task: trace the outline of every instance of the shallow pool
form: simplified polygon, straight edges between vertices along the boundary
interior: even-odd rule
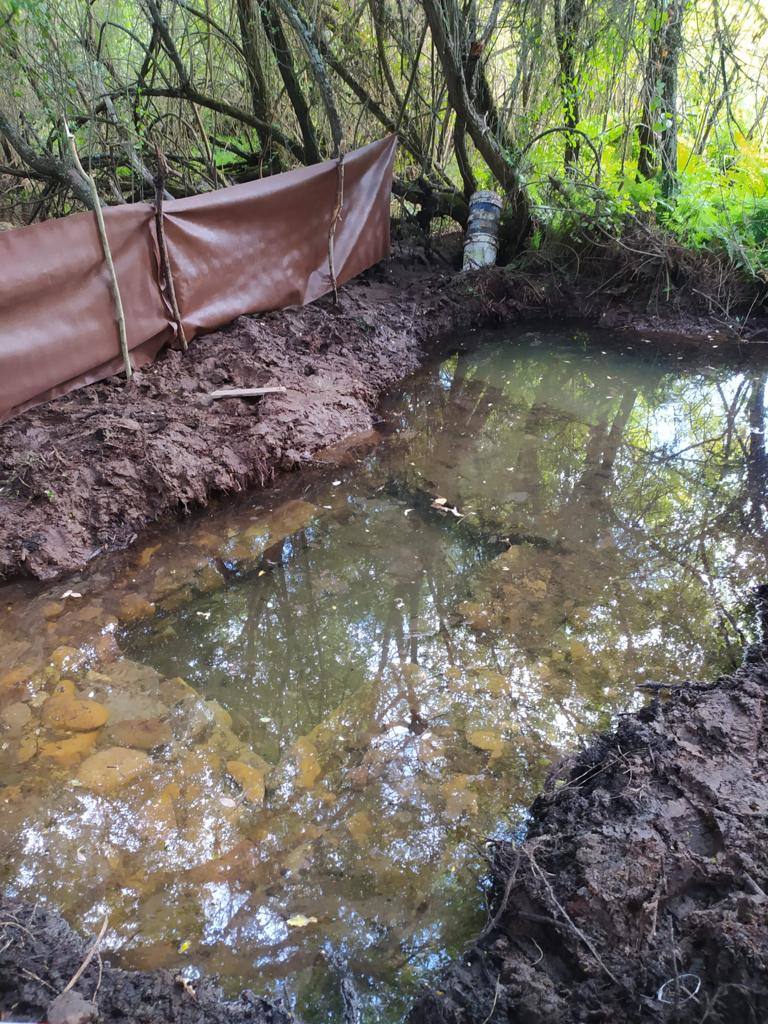
[[[719,355],[568,327],[477,335],[445,353],[383,404],[377,429],[326,451],[307,474],[152,535],[140,547],[53,588],[6,587],[0,620],[1,782],[3,874],[12,891],[54,903],[80,926],[92,928],[109,912],[108,944],[121,964],[218,972],[228,988],[269,989],[287,998],[308,1022],[339,1019],[338,964],[352,975],[373,1020],[397,1020],[418,984],[455,953],[483,922],[482,855],[486,838],[518,834],[551,760],[644,699],[638,683],[699,678],[733,666],[751,632],[749,588],[766,578],[764,407],[766,372]]]

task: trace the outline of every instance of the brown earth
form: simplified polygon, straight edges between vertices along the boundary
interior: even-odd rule
[[[492,899],[489,920],[481,936],[413,1008],[406,1024],[486,1024],[504,1021],[541,1024],[664,1022],[726,1024],[768,1021],[768,647],[748,650],[743,667],[711,686],[679,687],[665,704],[656,699],[638,714],[625,717],[615,732],[600,737],[591,748],[559,765],[533,807],[530,827],[522,844],[500,844],[492,849]]]
[[[22,414],[0,427],[0,580],[24,575],[46,580],[81,567],[102,550],[127,546],[149,522],[205,505],[211,496],[267,483],[275,472],[310,463],[313,453],[351,433],[370,429],[380,393],[414,370],[437,339],[446,332],[533,317],[584,317],[603,325],[674,331],[700,340],[737,338],[738,322],[714,323],[690,297],[649,314],[647,286],[637,287],[628,302],[626,281],[604,288],[593,279],[572,287],[551,273],[534,276],[503,269],[458,276],[448,259],[410,251],[378,266],[343,289],[338,307],[328,300],[275,313],[240,318],[230,326],[193,341],[187,354],[170,350],[125,385],[117,377],[80,390]],[[218,388],[284,385],[288,393],[254,400],[231,399],[207,402],[207,393]],[[752,333],[760,327],[752,316]]]

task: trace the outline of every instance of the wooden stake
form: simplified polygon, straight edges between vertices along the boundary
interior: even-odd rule
[[[157,173],[154,179],[155,191],[155,217],[161,268],[161,272],[164,279],[173,316],[181,343],[183,351],[187,351],[188,345],[177,300],[170,264],[164,227],[163,212],[163,199],[168,169],[167,163],[159,145],[156,145]]]
[[[64,130],[70,154],[76,169],[88,185],[93,199],[96,222],[109,275],[115,311],[120,347],[124,365],[126,381],[131,379],[133,371],[128,346],[124,312],[116,273],[104,221],[100,200],[95,182],[91,176],[86,173],[80,160],[77,150],[74,137],[65,119],[64,124]]]
[[[338,290],[334,259],[334,248],[336,227],[343,207],[344,193],[344,151],[342,142],[337,161],[337,186],[336,201],[331,220],[328,238],[328,256],[329,270],[334,296],[334,303],[338,305]]]

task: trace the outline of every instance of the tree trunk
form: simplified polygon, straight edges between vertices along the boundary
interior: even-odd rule
[[[255,117],[269,125],[272,119],[267,97],[268,91],[261,60],[258,35],[259,17],[254,8],[253,0],[236,0],[237,11],[242,47],[245,58],[251,105]],[[271,170],[278,171],[282,169],[282,163],[275,149],[274,142],[269,131],[264,129],[257,129],[264,160]]]
[[[272,48],[285,88],[298,122],[302,137],[305,154],[305,164],[319,163],[322,158],[318,147],[315,129],[311,116],[310,108],[302,89],[295,68],[292,53],[284,32],[280,17],[273,0],[262,0],[260,8],[263,27]]]
[[[475,146],[506,193],[511,207],[515,244],[519,245],[529,232],[531,220],[530,204],[518,168],[502,148],[498,139],[491,131],[468,93],[460,48],[462,38],[461,19],[455,0],[422,0],[436,50],[444,73],[449,98],[458,118],[462,119]]]
[[[640,150],[638,161],[638,173],[647,179],[660,172],[663,192],[668,196],[674,192],[677,179],[677,102],[678,68],[683,38],[682,34],[686,0],[652,0],[650,39],[643,88],[643,121],[638,127]]]
[[[8,115],[0,108],[0,131],[24,163],[41,177],[47,180],[54,181],[70,189],[75,197],[88,209],[94,209],[94,199],[89,186],[73,166],[69,166],[53,155],[50,151],[38,152],[28,144],[21,132]]]
[[[345,145],[342,124],[334,92],[323,57],[309,27],[297,9],[289,0],[275,0],[293,28],[308,57],[312,74],[315,79],[327,115],[333,143],[333,156],[337,157],[343,152]]]
[[[558,0],[554,0],[554,20],[555,40],[560,70],[559,78],[564,126],[568,129],[574,129],[578,124],[580,117],[578,97],[578,81],[575,69],[577,50],[577,40],[584,13],[584,0]],[[565,137],[564,169],[567,173],[571,172],[578,162],[579,146],[578,136],[569,132]]]

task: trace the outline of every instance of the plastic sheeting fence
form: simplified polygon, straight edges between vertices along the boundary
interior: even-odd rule
[[[225,324],[242,313],[263,311],[312,301],[332,288],[328,257],[328,234],[337,197],[337,162],[329,162],[163,204],[163,223],[178,306],[187,339]],[[108,273],[93,213],[83,213],[0,234],[0,422],[24,409],[121,371],[122,362]],[[129,350],[134,368],[151,361],[177,331],[161,282],[154,208],[146,203],[105,208],[105,224],[123,302]],[[344,159],[343,208],[334,233],[334,267],[339,285],[388,255],[391,179],[396,140],[390,137],[347,154]]]

